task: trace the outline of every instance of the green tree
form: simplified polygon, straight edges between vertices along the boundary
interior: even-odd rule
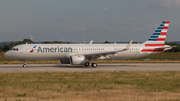
[[[4,51],[3,50],[3,46],[1,44],[0,46],[0,52]]]
[[[64,42],[62,41],[52,41],[54,42],[48,41],[44,41],[46,42],[41,42],[45,44],[51,44],[49,43],[53,44],[57,43],[62,44]]]
[[[170,50],[166,51],[167,52],[180,52],[180,45],[178,43],[174,42],[167,42],[164,44],[172,46],[177,46],[175,47]]]
[[[6,44],[4,44],[2,49],[3,51],[7,51],[10,50],[10,46]]]
[[[134,44],[138,44],[140,42],[131,42]]]
[[[24,44],[26,44],[22,41],[17,41],[15,44],[17,45]]]
[[[71,44],[71,42],[66,42],[66,44]]]
[[[17,45],[15,44],[17,43],[13,42],[9,44],[9,47],[13,47]]]
[[[23,39],[23,42],[26,43],[35,43],[30,39]]]
[[[103,43],[107,44],[111,42],[106,41]]]

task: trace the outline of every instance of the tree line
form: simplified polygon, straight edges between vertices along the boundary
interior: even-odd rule
[[[13,47],[17,45],[28,43],[36,43],[34,42],[30,39],[24,39],[23,41],[11,42],[10,44],[6,44],[6,43],[2,45],[0,45],[0,52],[4,52],[9,50]]]
[[[0,52],[4,52],[9,50],[13,47],[17,45],[29,43],[36,43],[34,42],[30,39],[23,39],[23,41],[11,42],[10,44],[6,44],[0,45]],[[166,45],[177,46],[172,49],[165,52],[180,52],[180,45],[178,43],[174,42],[167,42],[165,43]],[[70,44],[70,42],[67,42],[65,43],[61,41],[46,41],[41,43],[47,44],[51,43],[51,44],[55,43],[62,44]],[[107,41],[106,41],[103,43],[111,43]]]
[[[180,52],[180,45],[176,42],[167,42],[164,44],[172,46],[177,46],[173,48],[170,50],[164,52]]]

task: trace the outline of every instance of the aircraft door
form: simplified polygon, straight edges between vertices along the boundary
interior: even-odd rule
[[[113,51],[113,48],[112,47],[108,47],[109,49],[109,51]]]
[[[29,46],[25,45],[23,49],[23,53],[26,55],[29,54],[30,50],[31,49],[27,47]]]

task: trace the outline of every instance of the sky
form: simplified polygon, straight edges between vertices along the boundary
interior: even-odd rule
[[[180,0],[0,0],[0,42],[7,41],[21,41],[26,38],[30,38],[30,33],[33,37],[33,41],[37,42],[42,41],[61,41],[63,37],[64,42],[79,42],[84,41],[84,39],[88,42],[93,39],[96,42],[102,42],[105,40],[113,42],[125,41],[126,42],[133,40],[137,42],[143,42],[147,40],[156,29],[161,22],[166,20],[171,22],[170,23],[166,40],[167,42],[174,41],[180,41],[180,35],[179,31],[180,27]]]

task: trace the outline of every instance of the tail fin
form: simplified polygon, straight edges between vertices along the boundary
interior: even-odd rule
[[[158,27],[155,31],[145,43],[144,41],[145,46],[148,47],[155,47],[164,46],[165,41],[168,28],[169,24],[169,21],[163,21]]]

